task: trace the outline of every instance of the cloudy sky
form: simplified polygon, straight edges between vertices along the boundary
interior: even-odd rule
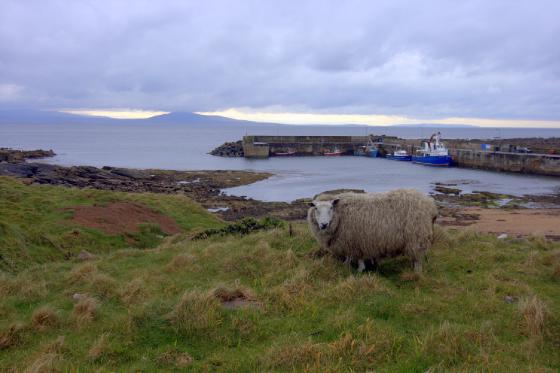
[[[0,0],[0,108],[84,109],[216,112],[236,117],[301,122],[324,121],[388,123],[432,120],[497,124],[560,126],[560,2],[556,0],[404,1],[393,0],[345,1],[244,1],[240,0],[206,1]]]

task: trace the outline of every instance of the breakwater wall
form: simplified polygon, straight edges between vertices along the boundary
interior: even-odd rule
[[[338,151],[345,155],[352,155],[358,148],[369,145],[377,147],[380,157],[398,148],[407,150],[411,155],[421,142],[417,139],[402,139],[385,136],[367,135],[369,136],[245,136],[242,141],[243,156],[249,158],[266,158],[273,156],[290,154],[299,156],[314,155],[323,155],[327,152]],[[449,151],[455,166],[460,167],[489,170],[494,171],[556,176],[560,176],[560,155],[552,154],[520,153],[507,151],[503,149],[512,149],[511,145],[492,146],[487,148],[492,150],[480,149],[482,144],[460,141],[449,141]]]
[[[450,148],[449,151],[453,159],[454,165],[461,167],[490,170],[494,171],[544,175],[553,176],[560,176],[560,155],[538,154],[528,154],[508,152],[475,150],[471,149],[462,149]]]
[[[352,154],[354,150],[358,147],[367,145],[371,140],[371,136],[244,136],[243,141],[243,148],[244,156],[248,158],[266,158],[281,153],[292,152],[296,155],[321,155],[327,152],[336,150],[340,151],[344,154]]]

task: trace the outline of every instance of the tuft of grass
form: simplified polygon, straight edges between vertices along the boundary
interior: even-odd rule
[[[6,328],[0,332],[0,350],[8,349],[12,347],[16,346],[22,343],[23,338],[22,334],[24,327],[20,324],[16,323],[12,323]]]
[[[57,310],[50,306],[46,305],[39,308],[34,311],[31,318],[31,324],[35,329],[40,331],[57,326],[59,323],[59,316]]]
[[[552,274],[552,278],[557,281],[560,282],[560,263],[556,263],[553,268]]]
[[[220,311],[220,304],[214,295],[210,293],[205,293],[195,290],[189,290],[184,293],[169,315],[169,320],[178,332],[188,336],[200,333],[209,335],[217,331],[221,323],[222,319]]]
[[[519,312],[522,320],[521,322],[524,333],[530,337],[541,338],[543,337],[546,330],[546,326],[549,316],[549,312],[548,308],[544,302],[536,296],[522,299],[519,303]]]
[[[135,304],[141,301],[146,299],[147,294],[146,287],[146,283],[140,278],[136,278],[122,285],[121,289],[119,290],[119,294],[122,302],[128,305]]]
[[[188,353],[179,351],[175,348],[167,350],[158,356],[157,355],[156,361],[159,366],[166,367],[174,367],[180,369],[184,369],[193,363],[193,358]]]
[[[233,286],[218,285],[212,292],[213,296],[217,298],[220,302],[229,302],[237,299],[250,300],[255,300],[256,297],[252,289],[242,286],[238,282]]]
[[[75,322],[78,327],[88,324],[94,321],[97,315],[99,305],[98,301],[91,297],[86,296],[81,299],[74,305],[73,312],[73,318]]]
[[[167,271],[172,272],[181,270],[193,263],[196,259],[194,255],[187,253],[182,253],[173,257],[173,259],[167,264],[166,269]]]
[[[109,352],[109,346],[108,341],[109,337],[109,333],[102,333],[95,341],[91,347],[88,352],[88,358],[92,360],[96,360],[101,358]]]

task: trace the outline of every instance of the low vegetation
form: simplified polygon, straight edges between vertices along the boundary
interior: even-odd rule
[[[21,234],[22,243],[40,244],[31,239],[47,232],[61,241],[67,227],[64,213],[59,212],[55,204],[36,207],[20,194],[32,194],[37,204],[51,196],[68,205],[93,202],[79,193],[91,193],[96,199],[133,198],[173,218],[185,232],[161,239],[154,247],[140,249],[133,244],[107,245],[109,238],[91,230],[88,250],[97,254],[86,261],[54,256],[0,275],[0,368],[36,371],[165,371],[185,369],[196,371],[387,371],[398,372],[527,371],[554,372],[560,370],[560,281],[557,273],[560,262],[560,246],[539,238],[502,240],[468,231],[439,231],[434,248],[429,252],[422,276],[411,273],[407,259],[397,258],[382,262],[378,272],[360,274],[328,256],[316,254],[318,247],[304,222],[241,235],[215,235],[202,240],[191,240],[193,229],[221,228],[222,224],[188,201],[178,207],[159,196],[109,194],[60,188],[37,188],[3,180],[1,186],[19,198],[17,202],[1,196],[2,203],[23,203],[36,217],[27,219],[3,205],[16,219],[1,218]]]
[[[138,214],[139,206],[157,216],[172,218],[181,231],[189,232],[195,228],[199,229],[220,228],[224,224],[188,198],[177,195],[158,195],[146,193],[127,193],[111,192],[92,189],[82,189],[35,185],[27,186],[14,179],[0,176],[0,271],[16,272],[32,264],[49,262],[57,260],[71,259],[83,250],[92,253],[106,253],[118,249],[131,247],[142,248],[152,248],[161,243],[166,234],[157,224],[144,224],[127,231],[125,221],[134,219],[134,214]],[[125,227],[107,232],[92,227],[110,221],[116,211],[108,209],[106,217],[99,213],[101,207],[116,203],[123,205],[130,204],[131,212],[119,211],[124,215],[119,217],[118,226]],[[77,222],[73,220],[75,209],[82,209],[89,206],[97,207],[96,213],[87,220],[88,216]]]

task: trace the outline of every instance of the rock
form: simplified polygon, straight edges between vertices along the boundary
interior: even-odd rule
[[[436,185],[435,187],[435,191],[440,193],[449,195],[450,194],[454,195],[458,195],[461,193],[461,189],[456,188],[452,188],[441,185]]]
[[[504,297],[504,302],[505,302],[509,304],[515,303],[518,300],[514,297],[509,295]]]
[[[88,298],[88,296],[87,294],[79,293],[75,293],[74,295],[73,293],[72,299],[77,302],[82,300]]]
[[[244,155],[243,149],[243,145],[241,140],[235,142],[227,142],[223,144],[212,150],[209,154],[217,156],[226,157],[243,157]]]
[[[503,240],[509,237],[508,236],[506,233],[504,233],[499,235],[498,234],[497,239]]]
[[[121,176],[122,176],[134,179],[141,179],[145,177],[144,173],[138,170],[122,168],[112,168],[111,173]]]
[[[92,260],[96,259],[96,255],[93,254],[85,250],[83,250],[78,254],[77,259],[81,261],[85,261]]]

